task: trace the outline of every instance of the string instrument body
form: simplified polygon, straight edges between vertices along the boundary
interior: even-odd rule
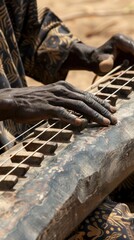
[[[128,176],[134,171],[134,104],[133,79],[127,88],[127,93],[124,91],[125,98],[122,97],[122,92],[120,97],[117,101],[117,111],[116,115],[118,119],[118,125],[106,127],[98,127],[95,123],[90,123],[86,128],[79,132],[73,132],[67,128],[62,131],[53,138],[52,137],[60,128],[56,124],[56,128],[48,129],[39,138],[32,142],[31,140],[46,128],[46,123],[34,130],[26,140],[21,143],[19,143],[0,157],[0,163],[6,160],[6,158],[10,158],[10,164],[4,164],[0,168],[0,178],[9,171],[12,173],[0,182],[0,239],[5,240],[61,240],[65,239],[80,222],[102,202],[105,197],[110,193]],[[44,144],[44,146],[32,156],[31,152]],[[25,145],[26,149],[15,154],[13,154]],[[20,164],[15,170],[14,168],[22,160],[24,165]],[[129,72],[129,76],[133,76],[133,72]],[[108,93],[104,90],[104,95]],[[118,80],[116,83],[119,87]],[[53,139],[49,142],[49,138]]]

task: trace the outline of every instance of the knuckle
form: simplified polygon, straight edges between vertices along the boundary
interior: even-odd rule
[[[84,97],[85,95],[85,98],[89,100],[95,97],[94,96],[93,94],[89,92],[85,92]]]
[[[96,96],[94,96],[92,97],[92,101],[93,101],[101,105],[105,104],[104,103],[104,100],[103,100],[100,98]]]
[[[61,86],[60,85],[56,85],[55,90],[59,92],[61,90]]]
[[[49,109],[47,109],[48,116],[49,115],[53,117],[55,117],[62,118],[60,117],[64,116],[64,111],[65,111],[63,107],[61,107],[49,106]]]
[[[91,111],[91,118],[96,121],[98,122],[99,120],[100,122],[101,116],[98,112],[93,110],[92,108]]]
[[[58,115],[62,116],[63,115],[65,111],[64,107],[60,107],[62,106],[56,108],[56,113],[57,111]]]
[[[101,110],[101,114],[106,117],[110,117],[110,113],[109,112],[106,108],[102,108]]]
[[[56,108],[52,105],[48,105],[45,109],[45,112],[47,112],[47,114],[51,116],[55,116],[56,112]]]
[[[66,89],[63,85],[57,85],[55,89],[56,92],[60,95],[64,93],[65,93]]]
[[[100,104],[101,105],[109,110],[110,106],[110,105],[107,101],[102,99],[99,97],[95,96],[94,100]]]
[[[85,95],[84,99],[85,103],[86,103],[90,106],[94,105],[96,101],[91,97],[87,95]]]
[[[63,87],[67,90],[71,90],[75,91],[75,88],[69,83],[65,81],[61,80],[60,82],[59,80],[59,84],[62,88]]]
[[[114,41],[118,41],[123,39],[124,37],[124,35],[119,33],[116,34],[115,33],[112,37],[113,42]]]
[[[61,80],[57,82],[59,83],[57,84],[61,85],[66,86],[66,82],[63,80]]]
[[[98,98],[97,99],[98,103],[102,106],[106,107],[106,103],[105,100]]]
[[[79,100],[78,103],[79,108],[82,109],[83,109],[85,105],[83,101],[81,100]]]

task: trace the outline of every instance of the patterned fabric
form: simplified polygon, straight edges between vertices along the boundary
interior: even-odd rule
[[[129,203],[127,202],[132,202],[134,203],[134,174],[131,174],[128,178],[124,180],[120,186],[115,189],[111,195],[110,195],[113,200],[118,202],[122,201],[125,202]],[[133,205],[133,210],[134,208],[134,204]]]
[[[25,75],[26,74],[31,77],[35,78],[35,79],[44,83],[49,83],[54,82],[60,79],[65,79],[67,72],[62,72],[61,66],[68,56],[70,49],[74,41],[77,41],[57,16],[48,9],[44,10],[39,22],[36,0],[1,0],[0,3],[0,88],[15,87],[22,87],[26,86]],[[17,124],[10,120],[6,120],[4,124],[6,128],[12,135],[16,136],[27,129],[28,125]]]
[[[134,174],[132,174],[126,179],[111,193],[109,198],[105,199],[103,203],[98,206],[98,208],[93,211],[91,215],[88,216],[78,228],[77,230],[72,233],[70,237],[65,240],[97,240],[95,239],[102,240],[124,240],[122,239],[133,240],[134,238]],[[130,210],[127,205],[129,205],[131,208],[132,213],[131,214]],[[121,203],[119,202],[124,202],[128,204]]]
[[[35,0],[30,0],[26,1],[22,0],[14,1],[16,0],[5,0],[6,4],[12,24],[14,32],[24,66],[26,74],[44,83],[49,83],[54,82],[60,79],[65,79],[67,72],[62,72],[61,66],[68,56],[70,49],[74,41],[78,41],[70,32],[69,30],[61,21],[55,14],[48,9],[44,9],[44,13],[43,13],[41,18],[39,18],[37,9],[37,5]]]
[[[78,41],[55,14],[48,9],[45,9],[41,17],[39,19],[37,8],[36,0],[1,0],[0,3],[0,88],[17,87],[22,87],[26,86],[25,75],[26,74],[44,83],[51,83],[65,78],[67,73],[62,70],[62,64],[67,58],[70,50],[74,41]],[[94,211],[83,223],[79,228],[77,233],[73,233],[71,239],[81,240],[84,239],[104,239],[109,240],[120,239],[134,239],[134,216],[129,211],[126,205],[116,204],[108,200],[107,200]],[[6,127],[14,136],[18,135],[26,129],[27,125],[16,124],[10,120],[3,122]],[[1,142],[6,143],[6,137],[3,128],[3,124],[0,122],[0,136]]]
[[[95,239],[102,240],[124,240],[122,239],[133,240],[134,238],[134,214],[131,214],[127,205],[113,202],[109,199],[106,199],[89,217],[84,220],[84,221],[77,230],[73,233],[71,235],[67,240],[97,240]]]

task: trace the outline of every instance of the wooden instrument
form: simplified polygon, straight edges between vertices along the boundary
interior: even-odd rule
[[[109,76],[106,82],[98,86],[97,95],[103,98],[110,99],[114,104],[117,100],[117,111],[116,115],[118,119],[117,125],[108,127],[99,127],[95,124],[91,123],[81,131],[70,130],[70,124],[61,126],[63,124],[58,121],[50,124],[42,122],[33,129],[25,140],[18,144],[0,156],[0,240],[64,240],[81,221],[90,213],[95,209],[97,205],[123,181],[128,176],[134,171],[134,92],[132,91],[134,86],[134,71],[131,67],[126,70]]]

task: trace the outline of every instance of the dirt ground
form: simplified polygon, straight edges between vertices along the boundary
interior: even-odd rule
[[[37,0],[39,8],[48,7],[58,15],[64,22],[68,26],[72,33],[84,42],[89,45],[94,46],[98,46],[102,44],[110,38],[113,34],[118,33],[122,33],[134,38],[134,0],[111,0],[113,1],[105,0],[64,0],[60,1],[50,0]],[[86,89],[92,81],[94,74],[84,71],[73,71],[68,74],[67,80],[73,84],[81,89]]]

